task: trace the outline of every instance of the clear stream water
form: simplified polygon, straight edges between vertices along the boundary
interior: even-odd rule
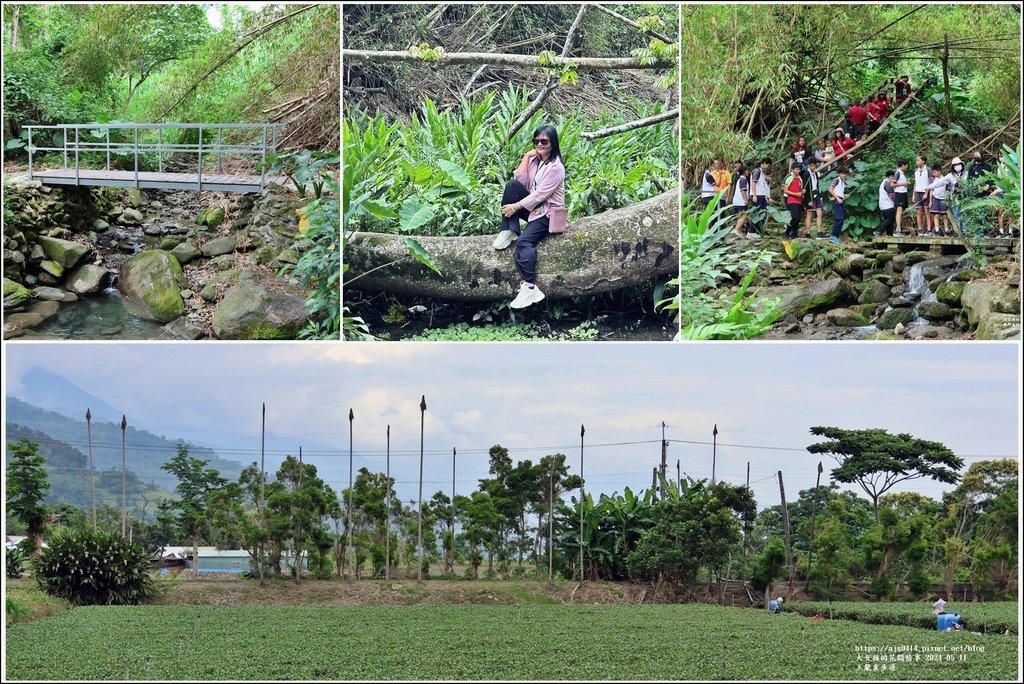
[[[61,302],[58,313],[34,328],[26,330],[24,335],[17,339],[31,340],[48,339],[102,340],[110,339],[123,340],[146,340],[171,339],[160,323],[140,318],[128,312],[120,295],[115,288],[108,288],[102,293],[83,297],[73,302]]]

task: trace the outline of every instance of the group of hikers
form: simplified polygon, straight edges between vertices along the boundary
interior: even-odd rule
[[[806,234],[840,244],[844,224],[849,168],[841,159],[887,121],[892,112],[912,96],[913,89],[906,75],[894,80],[895,108],[885,92],[868,97],[864,104],[854,103],[847,111],[844,125],[835,129],[830,140],[820,139],[813,150],[803,135],[793,144],[782,189],[785,205],[790,215],[784,237],[792,240],[800,236],[800,225],[803,220]],[[878,188],[878,203],[882,218],[873,235],[936,237],[956,236],[950,217],[950,198],[963,178],[979,178],[993,171],[980,151],[975,151],[969,170],[958,156],[951,160],[946,173],[938,166],[930,166],[925,155],[916,156],[912,179],[908,175],[910,160],[898,158],[895,168],[886,170]],[[741,160],[734,161],[730,172],[721,158],[714,159],[701,176],[701,198],[705,207],[717,197],[723,212],[730,210],[738,217],[733,232],[738,236],[757,238],[762,234],[768,206],[776,203],[771,196],[772,160],[766,157],[750,168]],[[831,232],[826,236],[822,231],[825,199],[830,203],[834,217]],[[998,213],[998,236],[1007,235],[1002,213]],[[836,167],[836,177],[823,189],[821,180]],[[982,196],[997,196],[1001,191],[983,185]],[[904,218],[912,210],[916,216],[913,225],[904,226]],[[957,209],[952,208],[953,222],[960,223]],[[817,231],[812,231],[812,219]]]

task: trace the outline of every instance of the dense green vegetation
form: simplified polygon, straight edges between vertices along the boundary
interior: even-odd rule
[[[936,629],[936,618],[928,603],[889,603],[800,601],[783,605],[784,609],[808,617],[817,615],[832,619],[843,619],[872,624],[904,625],[932,629]],[[947,607],[949,611],[958,612],[967,623],[966,629],[973,632],[978,631],[985,633],[1019,633],[1020,610],[1018,602],[997,602],[975,603],[956,602],[955,597]]]
[[[606,679],[955,679],[1012,679],[1016,671],[1017,643],[1013,637],[942,634],[908,627],[865,625],[840,620],[812,622],[800,616],[712,606],[533,606],[269,607],[168,606],[79,608],[43,621],[15,625],[7,631],[7,673],[13,679],[172,679],[187,671],[196,679]],[[892,647],[903,643],[918,647],[919,661],[902,662],[869,662],[854,647]],[[984,647],[979,651],[924,654],[926,647]],[[66,648],[72,638],[78,648]]]
[[[254,13],[244,5],[220,6],[209,13],[201,5],[44,5],[12,4],[4,6],[4,139],[19,138],[22,126],[36,124],[131,121],[154,122],[251,122],[278,121],[290,124],[281,148],[338,149],[337,7],[325,6],[273,5]],[[309,106],[282,111],[276,104],[309,99]],[[326,102],[311,102],[322,93]]]
[[[566,198],[570,220],[637,203],[674,187],[678,184],[678,150],[676,128],[669,122],[587,141],[582,134],[670,110],[673,69],[652,75],[612,71],[584,71],[494,66],[473,90],[475,65],[445,67],[371,60],[357,65],[346,76],[344,143],[343,223],[346,235],[359,231],[402,234],[410,256],[436,272],[443,271],[415,238],[422,236],[496,235],[502,189],[531,143],[532,132],[544,122],[555,125],[566,166]],[[557,53],[578,10],[577,6],[523,5],[512,7],[391,7],[351,6],[344,11],[346,49],[401,49],[412,43],[441,46],[445,52],[477,52],[489,44],[492,52],[532,55]],[[363,298],[357,277],[346,277],[346,337],[365,340],[387,323],[389,312],[428,306],[446,323],[476,326],[496,322],[517,324],[515,313],[506,308],[485,319],[481,311],[427,300],[400,301],[392,296]],[[662,42],[593,9],[585,14],[572,56],[629,56],[674,61],[678,44]],[[616,9],[674,36],[678,10],[665,4]],[[573,302],[574,322],[593,319],[590,311],[616,305],[608,299]],[[555,87],[541,109],[529,107],[539,92],[549,92],[533,86],[538,78]],[[633,295],[631,306],[652,306],[650,287]],[[445,333],[446,339],[479,339],[477,332],[461,334],[454,324]],[[544,318],[561,318],[561,308],[543,303]]]

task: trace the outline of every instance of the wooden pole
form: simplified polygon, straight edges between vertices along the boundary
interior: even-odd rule
[[[804,588],[809,587],[810,576],[813,565],[813,554],[814,532],[816,510],[819,496],[820,478],[823,471],[822,461],[818,463],[817,470],[817,476],[814,497],[812,504],[812,513],[810,529],[809,549],[808,554],[809,558],[808,563],[807,577]]]
[[[120,425],[122,436],[122,526],[121,524],[122,537],[126,537],[127,531],[127,507],[126,484],[126,459],[125,436],[127,424],[126,417],[124,414]]]
[[[261,586],[265,583],[265,576],[263,555],[265,540],[265,485],[266,481],[265,460],[265,423],[266,407],[264,402],[262,406],[261,443],[261,472],[259,502],[260,534],[258,561],[258,572]]]
[[[453,576],[454,574],[455,546],[455,529],[456,511],[455,507],[456,487],[456,447],[453,446],[453,452],[452,465],[453,469],[452,476],[451,520],[450,531],[450,553],[449,570]]]
[[[390,425],[387,426],[386,450],[386,497],[385,506],[386,516],[385,535],[386,539],[385,544],[386,553],[385,564],[385,579],[390,580],[390,514],[391,492],[390,463]]]
[[[677,458],[677,490],[680,495],[682,493],[681,482],[681,460]]]
[[[347,511],[347,526],[348,530],[347,551],[347,555],[351,558],[346,564],[346,578],[351,579],[349,572],[350,567],[354,575],[355,563],[353,541],[352,509],[353,505],[353,429],[354,413],[351,407],[348,415],[349,427],[350,444],[349,455],[349,491]]]
[[[299,520],[297,516],[295,523],[294,534],[295,556],[295,582],[298,584],[301,580],[301,562],[300,537],[301,531],[299,528]],[[301,502],[301,496],[303,473],[303,457],[302,448],[300,444],[299,451],[299,462],[297,493]],[[300,507],[300,515],[301,513],[301,505]]]
[[[418,519],[418,547],[419,551],[417,575],[417,580],[422,580],[422,571],[424,551],[423,546],[422,517],[422,499],[423,477],[424,453],[424,420],[426,407],[425,395],[422,395],[420,404],[421,414],[421,438],[420,461],[419,484]]]
[[[664,490],[664,484],[667,480],[667,442],[665,438],[665,433],[666,425],[663,420],[662,425],[661,461],[660,470],[662,482],[660,488],[661,499],[665,499],[667,494]]]
[[[85,416],[87,424],[87,431],[91,493],[91,502],[92,524],[94,533],[97,528],[97,516],[96,505],[95,482],[94,466],[93,457],[91,435],[91,412],[88,407]]]
[[[552,457],[549,467],[549,521],[548,530],[549,534],[548,539],[549,575],[549,583],[553,583],[553,510],[554,488],[553,484],[554,466],[554,458]]]
[[[942,65],[944,90],[947,121],[948,125],[952,123],[951,99],[949,75],[949,40],[948,35],[944,35],[943,52],[941,61]]]
[[[585,430],[584,425],[581,424],[580,470],[581,486],[580,509],[579,554],[580,582],[584,581],[584,559],[583,546],[584,542],[583,535],[585,483],[584,478],[584,462],[583,458],[584,438]]]
[[[717,428],[717,424],[715,424],[713,430],[713,456],[712,475],[711,479],[713,484],[717,483],[716,482],[716,463],[717,441],[717,436],[718,432]]]
[[[784,489],[782,471],[778,470],[778,476],[783,517],[783,522],[787,554],[787,564],[790,590],[792,586],[794,576],[793,567],[792,544],[788,511]]]
[[[369,62],[408,62],[417,63],[430,67],[441,67],[457,64],[481,64],[559,69],[574,64],[578,70],[603,69],[658,69],[670,68],[675,65],[670,60],[660,60],[646,63],[638,57],[577,57],[573,58],[554,56],[543,61],[536,55],[489,53],[443,53],[428,62],[418,55],[408,51],[375,51],[342,49],[342,56],[346,64]]]

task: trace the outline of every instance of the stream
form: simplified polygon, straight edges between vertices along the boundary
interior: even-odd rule
[[[27,329],[21,339],[31,340],[50,339],[90,339],[145,340],[172,339],[166,332],[161,323],[141,318],[128,312],[120,295],[115,288],[108,288],[99,294],[82,297],[72,302],[62,302],[57,313],[34,328]]]

